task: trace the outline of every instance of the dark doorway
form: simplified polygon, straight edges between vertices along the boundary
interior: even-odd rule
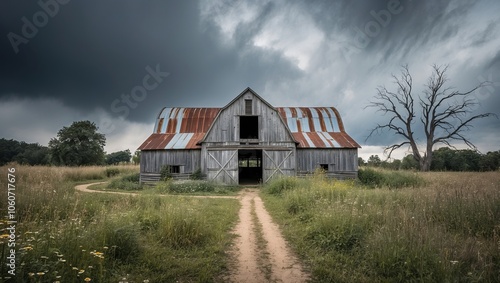
[[[262,179],[262,150],[239,150],[238,153],[239,185],[252,185],[259,184]]]
[[[240,116],[240,139],[257,139],[259,138],[258,131],[259,133],[258,120],[258,116]]]

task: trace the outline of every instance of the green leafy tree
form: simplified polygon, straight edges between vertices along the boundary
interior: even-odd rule
[[[387,168],[394,170],[399,170],[401,167],[401,160],[397,159],[394,159],[393,161],[389,163]]]
[[[40,145],[36,143],[28,144],[21,141],[22,152],[15,156],[13,160],[20,164],[35,165],[46,165],[50,164],[50,152],[48,147]]]
[[[419,164],[414,158],[412,155],[407,155],[402,159],[401,164],[401,169],[409,170],[413,169],[417,169],[419,168]]]
[[[49,145],[51,156],[51,161],[56,165],[78,166],[89,165],[100,165],[104,164],[105,158],[104,148],[105,144],[105,138],[104,134],[98,133],[98,128],[95,123],[88,121],[79,121],[73,123],[68,127],[64,127],[57,133],[57,137],[50,140]]]
[[[377,155],[372,155],[368,158],[367,165],[369,166],[373,166],[377,167],[381,165],[382,162],[379,156]]]
[[[446,147],[442,147],[437,150],[433,151],[433,160],[431,166],[431,170],[436,171],[480,171],[483,167],[481,163],[484,158],[480,153],[474,150],[467,149],[463,150],[454,150]]]
[[[0,165],[3,165],[9,162],[14,161],[14,159],[18,154],[22,152],[22,148],[19,141],[14,140],[12,139],[8,140],[4,138],[0,139]]]
[[[133,165],[138,165],[140,162],[141,151],[137,150],[137,152],[136,150],[133,157],[132,158],[132,162],[135,164]]]
[[[39,145],[38,143],[27,143],[23,141],[20,142],[13,139],[9,140],[2,138],[0,141],[0,166],[10,162],[16,162],[20,164],[35,165],[45,165],[49,164],[50,158],[49,151],[47,147]]]
[[[362,166],[366,165],[366,164],[362,157],[358,157],[358,166]]]
[[[115,152],[106,155],[106,164],[110,165],[115,164],[120,164],[118,163],[123,162],[127,163],[130,162],[131,158],[132,158],[131,153],[129,149],[127,149],[127,150]]]
[[[481,155],[478,151],[474,150],[467,149],[463,150],[459,150],[455,153],[464,161],[459,165],[463,165],[456,171],[479,171],[480,169],[480,165]]]
[[[431,170],[434,171],[439,171],[452,170],[451,168],[453,167],[452,163],[454,158],[454,151],[450,148],[446,147],[442,147],[438,149],[433,151],[433,159],[431,165]]]
[[[481,159],[479,163],[480,169],[482,171],[494,171],[499,169],[500,165],[500,151],[496,151],[494,152],[489,152],[481,157]]]

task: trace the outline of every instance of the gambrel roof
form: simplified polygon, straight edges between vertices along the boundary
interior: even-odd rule
[[[259,96],[251,89],[247,88],[225,107],[232,104],[238,98],[249,90],[270,107],[276,110],[292,135],[297,144],[297,148],[359,148],[360,146],[345,132],[342,120],[337,110],[333,107],[281,107],[275,108]],[[201,148],[200,144],[223,108],[163,108],[157,117],[152,135],[137,149],[142,150],[187,149],[197,149]]]
[[[294,138],[299,143],[296,148],[359,148],[360,146],[345,132],[342,120],[337,110],[333,107],[278,107],[277,110],[291,132]]]
[[[153,134],[139,147],[139,150],[177,149],[194,149],[201,148],[197,143],[202,139],[215,119],[220,108],[163,108],[158,115],[154,128]]]

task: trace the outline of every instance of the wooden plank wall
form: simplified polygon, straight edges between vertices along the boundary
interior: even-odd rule
[[[312,172],[319,167],[319,164],[329,164],[329,172],[358,172],[358,162],[357,149],[297,149],[297,171],[302,172]]]
[[[239,145],[240,141],[239,136],[239,115],[245,115],[245,99],[252,99],[253,115],[259,115],[259,141],[261,145],[266,145],[272,143],[289,142],[293,141],[285,125],[282,121],[277,111],[271,108],[261,100],[250,92],[248,92],[230,105],[227,109],[222,110],[214,124],[205,141],[209,143],[216,143],[226,145]]]
[[[198,169],[201,169],[201,150],[157,150],[153,151],[142,151],[141,154],[140,169],[141,173],[159,173],[163,165],[177,165],[184,166],[184,173],[192,173]]]

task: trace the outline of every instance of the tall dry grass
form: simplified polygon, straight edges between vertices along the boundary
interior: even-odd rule
[[[146,279],[150,282],[195,281],[214,281],[226,267],[224,251],[230,240],[229,231],[237,216],[238,204],[236,200],[219,200],[187,199],[183,197],[160,197],[153,195],[133,197],[74,192],[75,183],[105,180],[110,167],[88,167],[76,168],[15,166],[16,170],[16,188],[17,236],[16,240],[17,258],[16,276],[9,282],[83,282],[87,278],[95,282],[142,282]],[[116,166],[117,174],[127,175],[139,171],[137,166]],[[6,167],[0,167],[0,186],[6,187]],[[6,221],[0,221],[1,234],[5,233]],[[0,240],[0,251],[5,251],[7,246],[5,241]],[[1,201],[0,210],[5,215],[6,202]]]
[[[296,182],[296,186],[279,194],[269,193],[263,195],[266,205],[282,226],[287,237],[312,270],[317,282],[498,282],[500,275],[500,172],[470,173],[417,173],[426,182],[418,187],[411,187],[368,189],[352,182],[326,181],[317,177],[309,180]],[[270,183],[268,191],[273,192],[277,183]]]

